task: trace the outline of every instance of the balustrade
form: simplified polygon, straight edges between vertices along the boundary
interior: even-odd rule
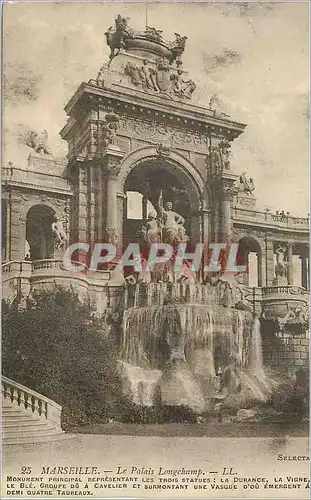
[[[56,268],[61,269],[62,267],[62,260],[60,259],[42,259],[40,260],[32,261],[32,271],[44,269],[51,269]]]
[[[242,208],[234,207],[234,219],[241,221],[250,219],[254,222],[265,222],[266,224],[279,225],[290,227],[297,228],[297,226],[305,226],[307,229],[309,226],[309,218],[296,217],[288,215],[274,214],[267,212],[263,212],[246,209]]]
[[[273,286],[269,287],[263,287],[262,290],[262,294],[263,298],[270,295],[277,295],[281,294],[292,295],[308,295],[308,294],[304,289],[304,288],[297,286]]]
[[[2,376],[2,394],[4,399],[7,399],[18,406],[48,420],[50,420],[59,427],[61,423],[61,406],[48,398],[16,382],[6,377]]]

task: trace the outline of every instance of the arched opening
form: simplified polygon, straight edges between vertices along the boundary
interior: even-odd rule
[[[245,237],[239,240],[239,250],[238,254],[239,256],[238,260],[240,265],[246,265],[245,281],[245,285],[252,287],[258,287],[262,286],[262,256],[261,249],[259,244],[254,238],[250,237]]]
[[[28,259],[33,260],[46,259],[53,258],[54,254],[54,243],[52,229],[52,224],[54,219],[55,213],[50,207],[43,205],[35,205],[29,209],[26,218],[26,233],[25,252],[28,248],[29,254],[24,256]]]
[[[193,181],[187,173],[182,170],[179,166],[172,163],[161,158],[152,158],[138,164],[131,170],[127,177],[124,185],[125,201],[123,208],[123,243],[124,247],[131,243],[140,241],[141,235],[140,231],[150,212],[156,215],[160,203],[172,202],[173,210],[185,219],[184,227],[190,239],[191,243],[200,241],[199,233],[200,227],[200,217],[199,213],[200,201],[200,196]]]

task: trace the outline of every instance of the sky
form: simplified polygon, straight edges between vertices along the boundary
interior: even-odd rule
[[[148,5],[148,25],[163,30],[163,38],[174,39],[175,31],[188,37],[186,48],[183,58],[183,67],[198,86],[192,100],[207,106],[212,96],[216,96],[222,110],[236,120],[247,124],[246,130],[232,145],[232,170],[237,173],[244,171],[255,180],[258,209],[286,210],[293,215],[304,216],[309,212],[308,187],[309,165],[309,41],[308,2],[290,2],[261,2],[153,3]],[[135,29],[144,29],[146,16],[145,3],[72,3],[31,3],[5,4],[4,9],[4,42],[5,104],[3,117],[4,135],[4,163],[11,161],[26,165],[27,147],[17,144],[25,130],[48,131],[50,147],[56,156],[66,156],[67,144],[60,138],[59,132],[67,120],[63,108],[81,82],[95,77],[103,63],[107,61],[109,52],[104,34],[119,13],[130,18],[129,24]]]

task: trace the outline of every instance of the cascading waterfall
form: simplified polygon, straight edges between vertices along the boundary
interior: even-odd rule
[[[120,359],[120,366],[126,392],[138,404],[151,406],[159,399],[165,404],[174,405],[184,404],[199,412],[209,407],[211,402],[228,396],[227,400],[251,399],[263,401],[269,395],[271,387],[263,369],[259,320],[248,311],[220,305],[217,295],[211,286],[180,283],[149,283],[133,285],[125,288]]]

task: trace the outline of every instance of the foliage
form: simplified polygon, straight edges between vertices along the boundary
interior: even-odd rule
[[[96,316],[88,301],[81,302],[74,291],[57,288],[54,292],[46,291],[38,293],[27,301],[22,309],[15,304],[3,303],[2,313],[2,356],[3,374],[51,398],[63,406],[64,427],[71,425],[106,421],[115,415],[122,398],[121,387],[117,371],[117,360],[116,346],[112,337],[107,336],[107,326],[103,319]]]
[[[280,413],[281,413],[284,420],[291,419],[301,420],[308,415],[309,407],[309,385],[308,374],[302,370],[299,370],[296,374],[296,380],[289,379],[282,383],[277,388],[272,394],[268,403],[271,406]]]
[[[98,317],[88,301],[81,301],[73,290],[59,287],[52,291],[43,291],[30,297],[21,309],[17,304],[2,303],[2,362],[4,375],[54,400],[63,407],[62,418],[63,428],[68,429],[77,426],[104,423],[110,420],[127,423],[150,424],[157,423],[184,422],[195,423],[197,416],[191,409],[181,406],[160,406],[146,407],[135,405],[123,395],[117,368],[117,355],[116,336],[108,335],[107,314],[102,317]]]
[[[120,420],[125,423],[148,424],[184,423],[196,423],[197,419],[197,415],[194,411],[187,407],[182,405],[178,406],[157,405],[149,407],[136,405],[132,403],[127,403],[123,407],[120,413]]]

